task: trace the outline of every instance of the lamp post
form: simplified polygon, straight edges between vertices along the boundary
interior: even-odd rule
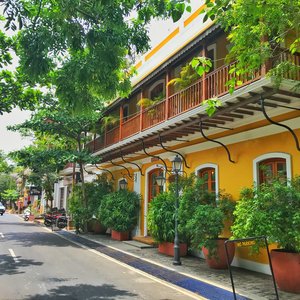
[[[175,191],[176,195],[175,204],[175,227],[174,248],[174,257],[173,264],[176,265],[181,265],[180,256],[180,250],[178,232],[178,218],[179,198],[179,187],[178,183],[179,173],[181,172],[182,160],[177,154],[176,156],[172,162],[172,168],[171,172],[176,174],[175,175],[175,186],[176,190]],[[160,175],[156,177],[156,182],[158,186],[162,187],[167,179],[162,175]]]
[[[181,172],[182,159],[177,155],[176,156],[172,162],[172,172],[175,173],[175,186],[176,190],[175,209],[175,229],[174,248],[174,257],[173,264],[176,265],[181,265],[180,254],[179,242],[178,231],[178,218],[179,198],[179,189],[178,182],[179,172]]]
[[[124,178],[120,180],[119,185],[119,186],[121,190],[125,190],[126,189],[128,184],[126,180]]]

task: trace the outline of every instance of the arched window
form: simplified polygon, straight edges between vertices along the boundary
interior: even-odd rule
[[[218,170],[217,165],[213,164],[206,164],[199,166],[196,170],[196,175],[203,180],[203,187],[206,191],[214,193],[217,195],[218,193]]]
[[[148,202],[149,202],[156,196],[160,193],[163,192],[163,186],[158,186],[156,182],[156,177],[158,176],[162,176],[164,175],[163,172],[164,171],[159,168],[153,170],[148,173]]]
[[[129,115],[129,106],[130,105],[127,104],[123,105],[123,121],[126,121],[128,119]]]
[[[211,192],[216,193],[216,182],[215,173],[215,169],[210,167],[211,168],[205,168],[198,171],[198,175],[203,181],[203,186],[204,190]]]
[[[274,178],[278,177],[286,181],[291,179],[291,164],[290,155],[283,153],[269,153],[259,157],[254,160],[254,181],[258,184],[270,182]]]
[[[154,83],[149,89],[149,98],[153,100],[162,100],[165,94],[165,81],[163,79]]]

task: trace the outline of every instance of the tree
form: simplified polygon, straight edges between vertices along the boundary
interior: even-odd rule
[[[20,28],[16,40],[16,51],[20,59],[20,66],[18,71],[23,75],[23,79],[32,84],[53,85],[56,90],[56,95],[61,101],[78,110],[90,109],[90,104],[96,100],[101,101],[114,98],[118,94],[128,93],[130,89],[130,77],[135,73],[131,67],[135,57],[149,49],[149,40],[147,26],[153,17],[168,17],[172,15],[174,19],[178,19],[186,5],[182,1],[166,0],[146,0],[142,1],[114,0],[105,1],[91,0],[47,0],[41,1],[3,0],[4,14],[6,18],[6,28],[13,29]]]
[[[84,164],[89,163],[95,163],[99,161],[99,157],[92,156],[84,147],[85,143],[90,140],[89,132],[93,131],[100,116],[100,112],[96,110],[88,114],[80,115],[73,114],[68,110],[60,106],[53,105],[48,107],[44,107],[35,112],[30,119],[19,125],[8,127],[12,130],[26,131],[33,132],[39,141],[37,146],[27,148],[13,153],[12,157],[21,165],[29,167],[34,172],[30,178],[36,182],[41,179],[40,184],[49,191],[49,198],[51,198],[51,190],[54,177],[50,175],[59,171],[68,162],[72,162],[79,165],[82,184],[81,188],[83,204],[86,209],[88,205],[88,200],[85,194]],[[42,139],[43,135],[45,139]]]
[[[299,33],[300,27],[300,0],[223,0],[211,2],[210,0],[206,0],[206,5],[204,21],[209,18],[219,23],[228,34],[228,39],[231,45],[226,61],[236,61],[236,65],[231,72],[235,72],[237,76],[242,75],[251,74],[260,69],[263,64],[270,62],[272,67],[271,74],[276,76],[280,79],[287,70],[295,71],[300,69],[292,62],[281,62],[281,53],[286,49],[281,49],[282,45],[288,45],[290,53],[300,52],[300,37]],[[232,85],[236,83],[236,78],[230,84]]]

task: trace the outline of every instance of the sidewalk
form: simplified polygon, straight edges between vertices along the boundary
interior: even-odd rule
[[[75,235],[74,231],[58,231],[57,233],[68,239],[102,253],[142,271],[195,293],[207,299],[214,299],[218,300],[233,299],[232,289],[228,270],[215,270],[207,267],[205,260],[190,256],[181,258],[182,266],[174,266],[172,263],[172,258],[158,253],[157,248],[150,248],[146,245],[138,242],[123,242],[112,240],[109,235],[85,234]],[[238,299],[276,299],[275,293],[271,276],[242,269],[237,268],[233,268],[233,276]],[[300,300],[299,295],[279,291],[279,299],[290,300]]]

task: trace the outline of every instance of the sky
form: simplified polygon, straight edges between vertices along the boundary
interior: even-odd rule
[[[18,133],[9,131],[5,128],[9,125],[14,125],[23,122],[30,117],[30,112],[26,111],[22,111],[16,108],[10,113],[6,113],[0,116],[0,149],[7,153],[11,151],[18,150],[29,145],[32,141],[28,138],[24,138]],[[154,20],[149,28],[149,34],[151,41],[151,46],[153,47],[162,41],[178,24],[173,22],[172,20]],[[191,3],[193,9],[199,6],[199,0],[192,0]]]

